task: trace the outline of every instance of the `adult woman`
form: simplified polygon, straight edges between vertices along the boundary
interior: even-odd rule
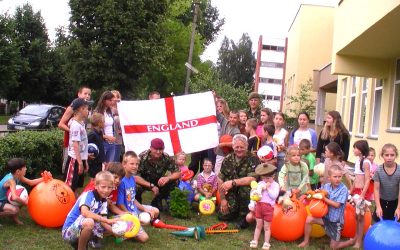
[[[114,99],[114,94],[110,91],[105,91],[101,96],[94,112],[96,112],[104,115],[105,122],[103,132],[104,146],[106,157],[106,163],[114,161],[115,155],[115,142],[116,142],[114,126],[114,120],[112,110]]]
[[[122,136],[122,132],[120,124],[119,116],[117,108],[117,103],[121,101],[121,95],[119,91],[117,90],[113,90],[110,92],[112,92],[114,96],[113,101],[112,112],[114,120],[114,122],[113,127],[115,132],[114,134],[116,139],[114,144],[115,148],[114,162],[121,162],[121,153],[123,141]]]
[[[297,120],[298,122],[298,127],[293,129],[290,134],[289,137],[289,145],[299,145],[300,141],[303,139],[308,139],[311,143],[311,147],[314,151],[317,147],[317,136],[315,130],[311,128],[309,128],[309,122],[310,118],[308,113],[304,111],[303,111],[298,114]]]
[[[233,137],[233,147],[234,153],[226,156],[222,163],[221,169],[218,175],[218,179],[220,190],[219,190],[221,202],[220,209],[218,213],[218,218],[221,220],[231,220],[239,217],[239,222],[238,226],[241,228],[247,227],[246,216],[249,211],[248,207],[249,201],[250,185],[251,181],[255,180],[254,168],[260,163],[259,159],[247,150],[247,136],[240,134],[238,134]]]
[[[336,111],[331,111],[327,114],[324,127],[319,136],[317,146],[316,153],[317,163],[324,162],[325,158],[324,154],[326,145],[333,141],[339,144],[344,154],[342,160],[347,162],[350,144],[350,136],[348,131],[345,127],[342,121],[340,113]]]

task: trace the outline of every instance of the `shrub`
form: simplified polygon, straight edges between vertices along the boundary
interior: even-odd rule
[[[63,132],[57,129],[44,131],[22,131],[8,134],[7,136],[0,138],[0,176],[3,176],[7,172],[6,165],[7,162],[10,158],[17,157],[23,158],[27,164],[27,176],[30,177],[36,176],[44,170],[50,171],[56,177],[61,175],[62,157],[62,150]]]
[[[182,218],[188,218],[190,209],[190,206],[188,200],[188,195],[189,191],[185,190],[183,191],[178,188],[175,188],[170,194],[170,212],[173,217]]]

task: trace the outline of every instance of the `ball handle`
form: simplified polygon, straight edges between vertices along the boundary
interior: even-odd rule
[[[45,171],[41,173],[41,175],[43,179],[44,182],[48,182],[52,180],[53,179],[52,175],[49,171]]]

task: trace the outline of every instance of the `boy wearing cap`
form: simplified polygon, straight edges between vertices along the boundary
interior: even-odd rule
[[[274,177],[276,170],[276,166],[266,163],[256,166],[255,173],[260,176],[261,180],[258,184],[262,191],[261,198],[256,204],[255,211],[256,222],[256,226],[253,239],[250,243],[250,248],[258,248],[258,243],[259,237],[263,228],[264,228],[264,243],[261,249],[269,249],[271,245],[270,244],[270,238],[271,234],[270,225],[273,217],[274,211],[275,201],[279,194],[279,184],[274,181]]]
[[[69,123],[70,134],[69,135],[68,157],[67,159],[65,177],[65,183],[70,186],[72,190],[76,192],[77,187],[83,187],[84,177],[83,173],[88,171],[87,158],[88,160],[88,140],[85,126],[85,122],[88,116],[88,102],[81,98],[77,98],[71,103],[71,107],[74,113]]]
[[[143,179],[149,182],[149,186],[144,187],[145,188],[152,190],[158,187],[159,191],[158,195],[154,197],[151,203],[151,206],[156,207],[162,212],[162,199],[166,199],[174,188],[178,186],[179,180],[181,176],[180,169],[176,165],[174,161],[168,154],[164,153],[164,144],[163,140],[159,138],[156,138],[151,141],[150,148],[139,155],[140,161],[138,173]],[[143,186],[142,188],[137,188],[136,199],[141,203],[142,201],[141,196],[144,191]],[[167,171],[171,173],[166,176]]]

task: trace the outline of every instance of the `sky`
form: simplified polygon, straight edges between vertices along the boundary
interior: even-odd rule
[[[258,42],[259,36],[274,38],[285,38],[292,22],[298,10],[301,3],[310,4],[315,4],[332,6],[336,6],[338,0],[211,0],[212,5],[217,7],[221,18],[225,18],[225,24],[215,41],[207,47],[201,58],[204,60],[209,60],[216,62],[218,58],[218,51],[225,36],[237,43],[244,32],[250,36],[253,43],[253,51],[255,51]],[[55,29],[59,26],[68,25],[70,12],[67,0],[0,0],[0,13],[8,12],[12,16],[16,7],[28,2],[33,6],[34,11],[40,11],[46,25],[50,39],[54,41],[55,33]]]

